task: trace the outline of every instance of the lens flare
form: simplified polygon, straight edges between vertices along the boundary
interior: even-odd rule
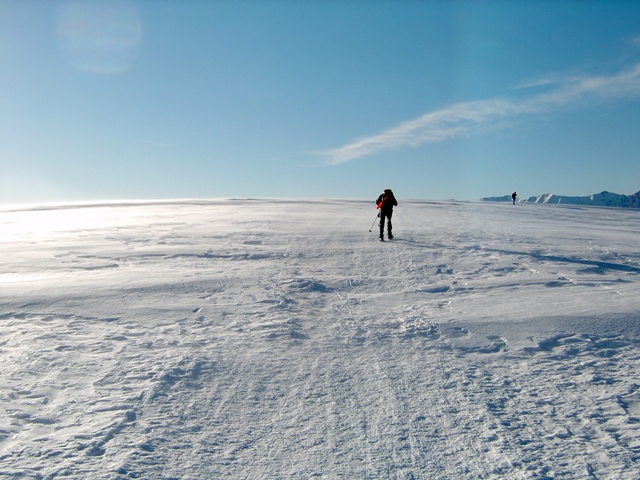
[[[57,22],[57,35],[58,45],[65,60],[72,67],[82,71],[99,74],[112,74],[125,72],[132,67],[138,56],[142,40],[142,30],[138,10],[129,0],[97,0],[87,1],[69,0],[62,3],[59,8]]]

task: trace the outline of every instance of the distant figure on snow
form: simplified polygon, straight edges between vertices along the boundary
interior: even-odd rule
[[[387,223],[387,235],[389,240],[393,239],[391,218],[393,213],[393,207],[398,205],[398,204],[391,189],[385,189],[383,193],[376,199],[377,208],[380,209],[380,241],[384,241],[384,233],[385,219]]]
[[[513,203],[514,206],[516,201],[517,195],[517,193],[515,192],[513,192],[511,196]]]

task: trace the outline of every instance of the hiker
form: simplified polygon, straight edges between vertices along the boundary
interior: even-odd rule
[[[514,206],[516,201],[517,195],[517,193],[515,192],[513,192],[511,196],[513,203]]]
[[[389,240],[393,239],[391,218],[393,211],[393,207],[398,205],[398,204],[391,189],[385,189],[383,193],[376,199],[377,208],[380,209],[380,241],[384,241],[384,233],[385,219],[387,223],[387,236]]]

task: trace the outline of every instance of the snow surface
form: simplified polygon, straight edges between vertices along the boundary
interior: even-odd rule
[[[640,295],[639,211],[578,207],[415,201],[400,201],[393,218],[396,241],[381,243],[368,230],[377,212],[372,201],[215,200],[18,208],[5,206],[0,213],[0,478],[183,479],[337,479],[636,479],[640,477]]]

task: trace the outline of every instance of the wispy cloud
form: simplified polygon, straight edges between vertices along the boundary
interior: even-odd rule
[[[552,76],[538,81],[520,85],[519,89],[545,88],[544,93],[534,93],[518,98],[498,98],[453,104],[444,108],[430,112],[377,134],[355,140],[343,146],[322,152],[328,165],[335,165],[344,163],[389,149],[439,142],[471,134],[474,130],[484,126],[504,124],[504,120],[563,110],[588,102],[640,97],[640,63],[614,75],[606,76],[587,75],[567,77]]]

